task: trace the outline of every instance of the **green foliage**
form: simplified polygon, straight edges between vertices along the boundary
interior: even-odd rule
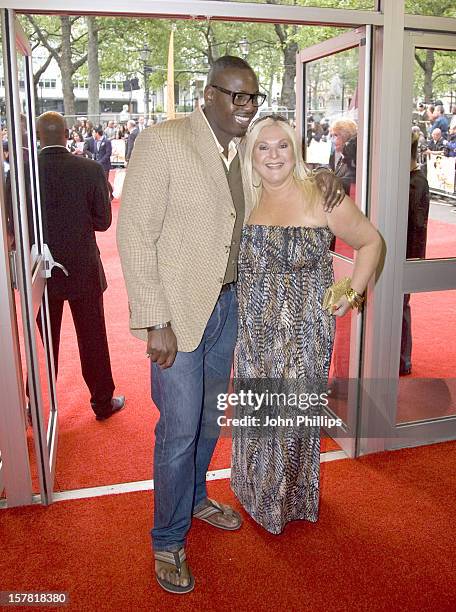
[[[169,35],[175,25],[175,80],[184,88],[188,88],[197,75],[205,74],[217,57],[226,54],[241,55],[239,40],[248,39],[250,46],[247,59],[259,76],[262,89],[272,94],[272,83],[282,79],[285,72],[294,73],[295,65],[285,65],[284,52],[290,45],[297,44],[298,48],[305,48],[344,32],[343,28],[252,23],[189,20],[171,20],[138,18],[98,17],[100,79],[120,79],[138,77],[143,85],[144,63],[139,56],[144,45],[151,51],[147,64],[152,70],[148,77],[149,86],[152,91],[166,84]],[[33,49],[44,61],[51,51],[43,46],[43,38],[57,54],[61,43],[60,21],[58,17],[39,15],[31,17],[22,14],[19,18],[32,43]],[[435,52],[435,65],[431,75],[435,97],[444,97],[452,89],[455,81],[454,52]],[[356,65],[344,60],[344,54],[339,54],[325,60],[323,69],[319,69],[318,86],[324,90],[335,73],[339,74],[350,91],[355,89],[357,77]],[[374,0],[235,0],[272,4],[344,9],[369,10],[374,9]],[[405,0],[407,13],[456,17],[456,0]],[[71,50],[73,63],[85,56],[87,43],[86,18],[74,16],[72,20],[72,33]],[[415,68],[415,97],[424,98],[424,68],[417,62]],[[87,78],[87,63],[79,68],[76,77]],[[423,60],[423,52],[418,51],[418,58]]]
[[[412,14],[433,16],[450,17],[456,17],[456,4],[454,0],[405,0],[405,6],[406,12]]]

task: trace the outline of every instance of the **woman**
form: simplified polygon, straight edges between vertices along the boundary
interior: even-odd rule
[[[84,154],[83,149],[84,143],[84,139],[81,133],[77,131],[73,131],[72,136],[72,141],[70,145],[70,152],[76,155],[82,155]]]
[[[337,176],[341,178],[343,183],[346,194],[354,197],[356,182],[356,152],[357,126],[355,122],[349,119],[340,119],[333,122],[330,127],[330,132],[334,145],[334,150],[330,158],[330,166]]]
[[[239,329],[234,363],[236,384],[245,379],[257,379],[254,386],[281,380],[284,386],[291,381],[326,382],[330,365],[336,316],[342,316],[353,306],[360,307],[366,287],[377,266],[381,242],[377,231],[348,197],[328,214],[323,210],[321,194],[302,161],[294,131],[281,117],[265,117],[252,125],[246,143],[244,169],[255,207],[243,231],[240,248],[237,290],[239,302]],[[288,521],[298,519],[316,521],[318,516],[320,447],[319,427],[313,427],[304,437],[293,427],[288,430],[270,427],[260,435],[250,429],[238,427],[235,431],[233,446],[232,488],[250,515],[271,533],[280,533]],[[322,308],[325,290],[333,284],[332,257],[328,249],[334,234],[358,250],[350,290],[332,306],[332,315]]]

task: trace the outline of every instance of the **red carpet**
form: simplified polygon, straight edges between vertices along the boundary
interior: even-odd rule
[[[239,532],[227,533],[195,521],[190,534],[187,550],[196,579],[195,592],[181,597],[166,594],[156,585],[153,575],[148,531],[152,522],[152,494],[136,493],[57,503],[48,508],[30,507],[2,511],[0,529],[2,552],[0,556],[1,590],[40,590],[69,591],[71,601],[70,610],[89,612],[96,610],[105,611],[228,611],[384,612],[453,612],[456,599],[456,535],[451,526],[454,521],[454,492],[456,488],[456,442],[322,464],[321,519],[316,523],[296,522],[289,525],[281,536],[270,535],[248,518]],[[238,506],[225,481],[210,483],[210,495]]]
[[[56,490],[61,490],[148,479],[152,477],[153,430],[157,415],[150,399],[149,382],[149,363],[145,356],[145,345],[129,334],[127,299],[115,239],[115,232],[119,203],[116,199],[113,204],[113,224],[107,232],[96,234],[108,282],[108,289],[104,295],[107,328],[116,392],[127,396],[127,407],[122,413],[103,423],[96,422],[89,404],[89,395],[81,375],[76,338],[69,308],[65,306],[62,329],[59,372],[57,393],[60,409],[60,432],[56,476]],[[412,297],[414,336],[414,376],[453,376],[456,365],[456,345],[447,340],[456,337],[456,292],[447,292],[442,300],[438,294],[421,294]],[[230,440],[221,439],[212,462],[211,470],[230,467]],[[429,249],[443,249],[448,253],[448,225],[432,221],[429,236],[438,238],[436,245],[430,244]],[[323,440],[323,450],[338,449],[337,443],[330,440]],[[450,240],[455,240],[452,226]],[[420,300],[416,309],[415,300]]]

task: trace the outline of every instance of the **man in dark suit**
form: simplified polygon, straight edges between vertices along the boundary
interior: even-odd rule
[[[91,158],[99,163],[102,167],[105,173],[107,181],[109,178],[109,171],[111,168],[111,163],[110,159],[112,154],[112,143],[105,137],[102,127],[96,127],[92,133],[92,138],[87,140],[87,151],[91,154]]]
[[[136,124],[135,120],[129,120],[127,123],[127,129],[129,133],[126,145],[125,160],[128,164],[134,147],[135,141],[139,133],[139,129]]]
[[[91,394],[91,406],[98,420],[104,420],[120,410],[125,402],[124,396],[112,397],[115,387],[112,376],[105,324],[103,304],[103,293],[107,286],[94,231],[106,231],[111,225],[111,208],[107,182],[101,165],[89,159],[72,155],[66,148],[65,121],[59,113],[48,112],[38,117],[37,126],[41,147],[39,155],[39,173],[45,240],[55,261],[61,264],[69,272],[67,277],[60,268],[55,268],[47,283],[49,299],[55,371],[57,376],[60,333],[64,302],[68,299],[76,331],[83,377]]]

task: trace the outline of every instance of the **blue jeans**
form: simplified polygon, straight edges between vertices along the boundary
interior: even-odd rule
[[[202,339],[198,347],[193,352],[178,352],[174,363],[169,369],[163,369],[151,362],[152,398],[160,412],[160,417],[155,430],[154,471],[154,526],[151,532],[154,550],[176,550],[184,545],[186,536],[191,524],[193,509],[206,499],[206,474],[219,434],[217,418],[221,413],[217,409],[216,394],[227,392],[237,331],[237,300],[233,284],[230,290],[221,293],[205,329]]]

